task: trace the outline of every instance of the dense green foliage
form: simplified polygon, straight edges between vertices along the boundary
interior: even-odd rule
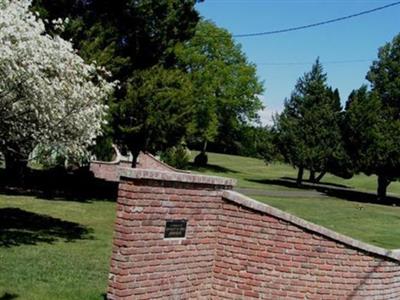
[[[262,94],[263,88],[256,75],[255,66],[248,62],[239,44],[235,43],[230,33],[207,21],[200,21],[194,6],[199,0],[164,0],[160,1],[148,0],[133,1],[119,0],[111,2],[98,0],[91,1],[66,0],[62,1],[35,0],[33,9],[38,10],[43,17],[50,19],[59,18],[70,18],[63,34],[66,38],[71,38],[80,55],[87,61],[95,60],[112,72],[114,78],[119,80],[121,88],[115,93],[113,101],[109,103],[111,110],[110,128],[105,128],[107,134],[95,149],[99,157],[103,157],[112,141],[135,155],[140,150],[158,151],[174,145],[184,138],[192,145],[202,144],[204,151],[208,142],[214,142],[220,150],[240,152],[236,146],[241,143],[242,129],[258,119],[257,112],[263,107],[257,95]],[[163,93],[161,89],[172,88],[174,79],[176,83],[175,90],[182,89],[181,94]],[[160,78],[168,78],[168,84],[148,80],[153,76]],[[169,109],[163,110],[166,106],[176,108],[181,104],[176,113]],[[191,117],[190,123],[184,119],[189,113]],[[54,29],[48,24],[49,30]],[[188,107],[189,100],[193,101]]]
[[[160,159],[167,164],[178,169],[187,169],[189,165],[190,159],[190,152],[188,148],[183,144],[181,144],[176,146],[169,148],[165,151],[161,153]]]
[[[184,73],[179,70],[168,70],[162,67],[157,66],[147,70],[137,71],[128,82],[126,95],[120,102],[114,118],[118,135],[134,156],[137,156],[140,150],[155,152],[162,150],[175,145],[185,136],[188,125],[191,119],[192,105],[192,85]]]
[[[274,141],[275,134],[270,127],[266,126],[265,127],[259,126],[243,126],[240,131],[240,138],[238,143],[237,141],[237,154],[244,156],[259,158],[263,159],[268,163],[274,161],[277,157],[277,150],[275,146]]]
[[[175,44],[188,40],[193,36],[199,17],[194,7],[196,0],[152,0],[130,1],[125,0],[107,1],[100,0],[90,1],[67,0],[63,1],[35,0],[33,9],[38,10],[42,16],[49,19],[68,18],[68,23],[63,34],[65,38],[71,38],[80,55],[87,61],[96,61],[113,73],[113,78],[119,80],[121,87],[110,104],[112,116],[110,123],[111,128],[105,130],[109,133],[100,143],[105,149],[109,149],[111,141],[129,150],[135,155],[141,150],[149,150],[162,149],[179,141],[186,131],[181,129],[188,124],[181,118],[191,112],[188,107],[190,89],[184,74],[174,69],[176,59],[172,49]],[[97,146],[98,156],[104,156],[104,150]],[[175,126],[172,122],[178,122]],[[163,83],[164,78],[167,82]]]
[[[142,0],[138,1],[118,0],[113,1],[99,0],[90,1],[70,0],[55,1],[51,0],[34,0],[34,9],[40,12],[41,17],[49,19],[66,18],[70,20],[64,32],[65,38],[72,38],[74,44],[83,58],[89,61],[96,60],[113,73],[115,78],[122,82],[131,76],[134,70],[148,68],[161,62],[168,64],[173,59],[167,50],[178,42],[190,39],[193,34],[199,18],[198,14],[194,7],[196,0]]]
[[[400,119],[399,115],[400,111],[400,34],[394,38],[392,42],[387,44],[379,50],[378,59],[373,64],[368,72],[367,77],[371,84],[371,92],[365,86],[357,90],[353,91],[348,100],[346,107],[346,134],[345,134],[348,152],[357,172],[363,172],[368,175],[375,174],[378,176],[378,197],[383,199],[386,195],[386,188],[395,178],[400,176]]]
[[[335,167],[335,161],[342,160],[345,155],[344,149],[342,146],[342,139],[340,127],[342,114],[341,113],[340,97],[338,91],[327,86],[327,76],[323,71],[322,65],[317,59],[310,72],[304,74],[298,81],[290,98],[285,101],[284,109],[277,119],[275,126],[278,146],[286,162],[299,169],[298,182],[300,185],[304,169],[310,170],[311,176],[310,181],[320,180],[321,176],[315,179],[315,172],[321,172],[322,175]]]
[[[235,43],[230,33],[218,27],[209,21],[202,21],[198,23],[194,37],[186,43],[177,44],[175,48],[178,65],[189,74],[194,87],[194,111],[191,125],[189,129],[192,139],[205,143],[217,140],[220,143],[231,143],[234,138],[232,134],[239,131],[240,127],[259,118],[257,113],[262,107],[262,103],[257,96],[263,92],[263,87],[257,77],[255,66],[248,62],[239,44]]]

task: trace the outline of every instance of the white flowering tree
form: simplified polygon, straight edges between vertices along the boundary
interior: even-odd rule
[[[59,37],[46,34],[44,23],[34,14],[29,11],[30,0],[0,0],[0,150],[6,158],[6,168],[15,170],[20,163],[24,164],[35,147],[39,146],[49,152],[56,152],[67,157],[81,157],[87,154],[88,147],[94,143],[94,139],[100,134],[106,111],[105,100],[112,92],[114,84],[106,82],[101,75],[107,73],[95,66],[86,64],[77,54],[72,47],[71,43]]]

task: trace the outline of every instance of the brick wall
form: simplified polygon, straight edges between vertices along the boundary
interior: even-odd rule
[[[205,176],[144,170],[121,169],[121,175],[108,294],[108,299],[400,299],[400,267],[398,254],[348,238],[228,190],[235,184],[232,180]],[[164,239],[165,222],[172,219],[187,219],[186,237],[181,239]]]
[[[219,224],[212,295],[219,299],[232,299],[238,296],[242,299],[278,299],[282,298],[295,299],[400,299],[400,266],[394,257],[387,257],[384,251],[341,236],[337,234],[258,203],[252,203],[253,210],[248,204],[251,200],[235,193],[225,193]]]
[[[132,161],[122,159],[122,156],[117,152],[118,154],[115,160],[110,162],[98,161],[90,161],[90,170],[96,178],[103,179],[109,181],[116,182],[120,181],[119,180],[118,168],[130,168],[132,164]],[[166,164],[159,160],[149,153],[140,152],[137,159],[136,168],[141,169],[145,169],[163,171],[175,172],[186,173],[190,173],[183,170],[178,170]]]

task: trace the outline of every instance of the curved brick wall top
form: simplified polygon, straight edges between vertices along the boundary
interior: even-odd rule
[[[118,182],[119,180],[118,168],[122,167],[127,168],[131,168],[132,162],[123,158],[115,146],[115,150],[117,154],[115,159],[109,162],[92,160],[90,163],[90,170],[96,178],[104,179],[108,181]],[[146,169],[162,171],[170,172],[185,173],[189,174],[190,171],[183,170],[179,170],[172,167],[159,160],[149,153],[140,152],[140,153],[137,159],[136,169]]]
[[[165,181],[186,183],[205,184],[217,186],[221,188],[231,188],[236,185],[236,180],[230,178],[226,178],[214,176],[209,176],[194,174],[162,171],[154,170],[141,169],[123,168],[119,168],[119,173],[120,177],[135,179],[143,179]]]
[[[400,263],[400,252],[395,250],[389,250],[371,245],[348,237],[340,234],[336,232],[309,222],[290,214],[265,204],[259,202],[234,191],[223,191],[223,198],[250,209],[270,215],[295,225],[302,228],[319,234],[341,243],[363,251],[378,255],[399,261]]]

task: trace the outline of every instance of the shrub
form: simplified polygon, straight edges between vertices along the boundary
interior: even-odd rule
[[[186,146],[184,145],[177,145],[179,146],[169,148],[160,155],[161,160],[169,165],[178,169],[187,169],[189,164],[190,156],[190,152]]]

